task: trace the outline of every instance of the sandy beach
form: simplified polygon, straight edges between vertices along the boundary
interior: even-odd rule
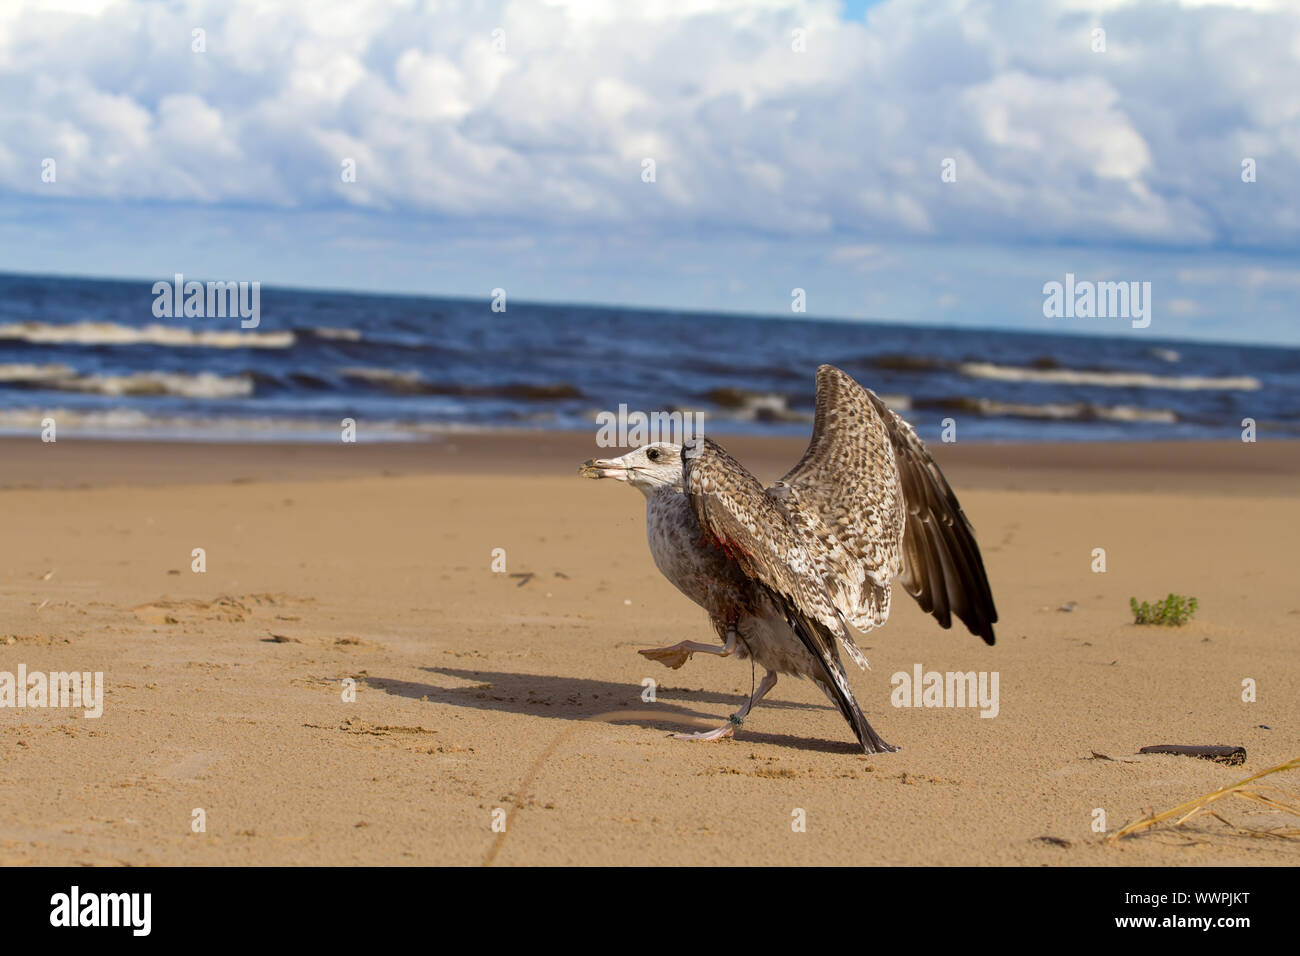
[[[576,465],[598,452],[589,433],[458,435],[421,445],[296,446],[1,440],[0,670],[103,672],[103,716],[62,708],[0,709],[0,864],[600,864],[1111,865],[1300,864],[1300,842],[1246,835],[1210,818],[1111,845],[1092,826],[1101,810],[1108,830],[1300,755],[1300,663],[1296,657],[1300,442],[948,446],[934,448],[976,529],[1001,617],[994,648],[961,630],[944,631],[898,590],[890,623],[860,640],[873,670],[850,674],[862,710],[900,753],[862,756],[842,718],[811,684],[785,678],[730,741],[689,744],[667,734],[719,725],[751,690],[749,663],[700,656],[674,672],[639,657],[636,649],[714,637],[703,614],[656,572],[645,543],[642,496],[616,483],[580,480]],[[999,713],[982,719],[978,709],[891,707],[891,674],[923,670],[999,673]],[[764,480],[778,477],[802,452],[803,441],[719,439]],[[1153,600],[1172,591],[1198,598],[1197,616],[1183,628],[1135,627],[1128,598]],[[1249,756],[1243,767],[1136,751],[1150,744],[1239,744]],[[1264,830],[1300,822],[1237,799],[1219,810],[1236,827]],[[1242,702],[1243,680],[1258,682],[1257,701]],[[1106,549],[1106,573],[1093,572],[1094,548]],[[192,571],[193,549],[204,548],[206,571]],[[493,571],[493,549],[504,549],[505,572]],[[655,701],[642,700],[646,678],[655,680]]]

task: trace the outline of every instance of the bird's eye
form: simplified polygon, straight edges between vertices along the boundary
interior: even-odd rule
[[[647,458],[651,461],[658,461],[660,457],[660,453],[658,449],[653,449],[653,448],[647,451]]]

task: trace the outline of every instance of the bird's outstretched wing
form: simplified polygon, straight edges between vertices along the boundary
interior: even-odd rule
[[[802,526],[811,530],[808,549],[841,613],[856,627],[867,631],[888,617],[891,579],[898,576],[906,590],[947,629],[955,613],[973,633],[992,645],[997,612],[972,528],[949,484],[912,428],[870,391],[833,366],[823,365],[817,371],[817,402],[813,437],[801,461],[768,491],[791,511],[804,512]]]
[[[849,638],[845,625],[810,553],[803,534],[792,525],[783,507],[766,493],[761,483],[713,441],[701,438],[683,457],[683,485],[703,532],[739,565],[744,574],[770,594],[796,634],[820,666],[821,675],[811,675],[837,705],[864,747],[887,748],[872,731],[853,698],[837,648],[837,641]]]

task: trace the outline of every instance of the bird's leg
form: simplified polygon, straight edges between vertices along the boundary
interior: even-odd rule
[[[737,640],[735,627],[731,625],[728,629],[726,643],[722,646],[690,641],[684,641],[668,647],[641,650],[637,652],[650,659],[659,661],[669,668],[676,669],[682,667],[695,652],[713,654],[725,657],[731,655],[735,650]]]
[[[705,741],[729,738],[733,736],[735,728],[741,725],[752,709],[777,683],[778,675],[773,671],[767,671],[754,693],[736,713],[730,717],[727,723],[715,730],[690,734],[673,734],[674,739]]]

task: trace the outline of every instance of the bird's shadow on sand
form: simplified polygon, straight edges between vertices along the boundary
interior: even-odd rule
[[[746,696],[712,691],[660,687],[658,693],[667,694],[650,704],[640,700],[641,688],[625,683],[579,678],[430,666],[422,669],[428,672],[475,683],[471,686],[449,687],[371,675],[364,678],[364,684],[392,695],[461,707],[522,714],[572,721],[595,719],[612,724],[629,724],[667,732],[690,732],[717,727],[727,715],[696,710],[684,704],[719,704],[734,713]],[[799,749],[838,753],[860,753],[855,743],[759,732],[743,727],[737,732],[740,742],[765,743]],[[796,710],[834,710],[827,705],[807,704],[766,699],[758,706],[763,711]],[[624,717],[617,712],[626,707],[628,714]]]

